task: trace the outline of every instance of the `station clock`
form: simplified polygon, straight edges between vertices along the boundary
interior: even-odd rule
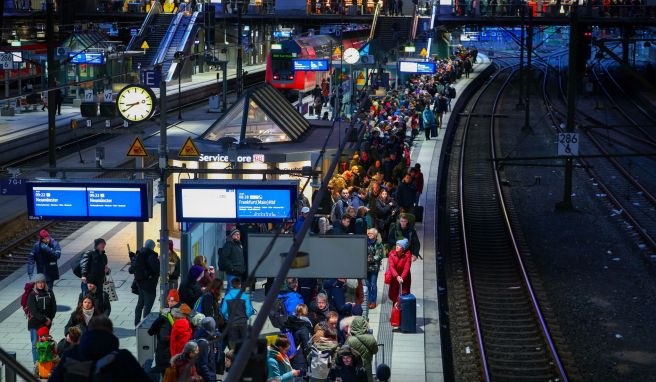
[[[360,58],[360,54],[358,50],[354,48],[349,48],[344,51],[344,52],[343,56],[345,61],[349,64],[354,64],[358,62]]]
[[[153,114],[155,110],[155,105],[156,97],[152,90],[148,87],[137,84],[131,84],[126,86],[118,93],[116,102],[119,113],[122,118],[131,122],[140,122],[149,119]]]

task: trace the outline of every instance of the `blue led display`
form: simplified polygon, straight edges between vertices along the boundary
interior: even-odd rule
[[[435,74],[435,62],[426,62],[404,61],[399,61],[399,71],[403,73],[429,74]]]
[[[296,71],[328,71],[328,59],[293,59],[293,69]]]
[[[289,190],[281,190],[243,189],[237,189],[237,217],[242,219],[259,218],[288,219],[292,218],[292,212],[290,194]]]
[[[82,64],[104,64],[104,58],[103,53],[95,53],[73,52],[69,52],[69,58],[71,58],[71,63]]]
[[[137,217],[141,216],[141,199],[140,188],[136,187],[132,188],[128,187],[123,188],[87,187],[89,208],[88,211],[90,217]]]
[[[54,216],[77,217],[83,217],[87,215],[86,190],[84,187],[47,187],[33,187],[31,195],[33,197],[34,213],[29,215],[42,216]]]

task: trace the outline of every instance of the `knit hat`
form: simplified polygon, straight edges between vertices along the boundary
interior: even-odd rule
[[[178,290],[175,289],[171,289],[168,294],[167,297],[167,301],[172,301],[179,302],[180,300],[179,294]]]
[[[308,213],[310,212],[310,208],[306,206],[304,207],[302,207],[301,212],[302,213]]]
[[[239,233],[241,232],[236,228],[235,228],[231,230],[230,232],[230,236],[231,238],[234,234]]]
[[[180,307],[179,310],[180,313],[185,315],[189,315],[192,311],[188,304],[183,303]]]
[[[192,326],[195,327],[200,327],[202,320],[206,318],[206,317],[204,314],[200,313],[195,313],[195,314],[190,320]]]
[[[50,237],[50,235],[47,230],[43,229],[39,232],[39,237],[42,238],[46,238]]]
[[[46,282],[46,278],[44,274],[40,273],[39,273],[35,275],[34,282]]]
[[[144,247],[150,249],[150,250],[154,250],[156,246],[156,244],[153,240],[149,239],[145,241]]]
[[[94,240],[94,248],[98,246],[100,244],[106,244],[105,240],[101,238],[98,238]]]
[[[407,249],[408,245],[408,240],[404,238],[396,241],[396,245],[401,246],[404,250]]]
[[[200,325],[206,332],[210,333],[214,333],[216,329],[216,324],[214,318],[210,317],[206,317],[201,320]]]
[[[49,328],[46,326],[41,326],[37,331],[38,338],[39,337],[45,336],[49,335]]]
[[[192,266],[189,272],[189,276],[194,280],[198,281],[201,275],[202,276],[204,271],[203,267],[202,267],[198,265],[193,265],[195,266]]]

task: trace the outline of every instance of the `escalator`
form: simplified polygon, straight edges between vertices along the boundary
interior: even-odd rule
[[[177,77],[178,63],[174,62],[175,53],[179,51],[183,52],[186,58],[190,55],[192,44],[200,26],[197,20],[199,12],[195,12],[191,14],[182,13],[175,29],[171,31],[172,35],[166,47],[162,45],[158,62],[162,63],[162,73],[167,82]]]
[[[386,50],[390,50],[390,48],[402,47],[405,43],[411,40],[411,34],[412,30],[413,18],[408,17],[381,16],[377,20],[377,24],[375,29],[374,38],[377,42],[376,46],[385,47]]]
[[[149,12],[138,34],[132,38],[128,46],[128,51],[135,51],[144,50],[141,47],[145,41],[149,48],[145,49],[145,55],[133,56],[133,70],[149,67],[153,65],[153,61],[158,52],[160,46],[172,22],[178,15],[171,13],[163,13],[161,6],[158,2],[154,2],[160,6],[153,6]]]

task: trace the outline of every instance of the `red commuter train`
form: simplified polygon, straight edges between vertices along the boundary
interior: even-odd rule
[[[292,59],[324,59],[329,57],[333,60],[340,60],[341,54],[335,55],[335,49],[339,46],[341,52],[352,47],[358,49],[362,48],[367,42],[368,30],[350,32],[348,37],[336,38],[330,35],[318,35],[291,39],[280,42],[282,49],[272,50],[267,58],[266,82],[281,90],[291,90],[308,91],[314,88],[316,84],[320,84],[322,79],[329,77],[330,72],[294,72]]]

